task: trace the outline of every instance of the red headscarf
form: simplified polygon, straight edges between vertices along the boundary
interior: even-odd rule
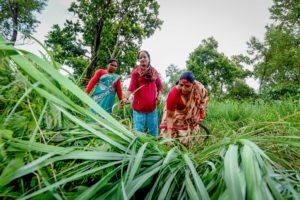
[[[159,74],[155,68],[153,68],[150,64],[145,68],[143,68],[140,66],[137,67],[138,72],[140,76],[147,80],[151,82],[156,80],[159,75]]]

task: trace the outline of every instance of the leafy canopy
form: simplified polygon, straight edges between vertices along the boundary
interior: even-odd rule
[[[300,42],[300,22],[299,13],[300,5],[298,1],[282,0],[273,0],[274,4],[269,10],[271,14],[271,18],[275,21],[266,27],[266,32],[264,41],[260,41],[253,36],[248,43],[249,48],[248,52],[252,57],[252,61],[254,64],[254,74],[260,81],[261,86],[265,85],[273,87],[279,84],[286,85],[292,84],[296,85],[300,85],[300,73],[299,69],[300,63],[300,51],[299,46]]]
[[[15,44],[17,37],[17,31],[27,34],[32,34],[40,22],[36,18],[34,14],[39,13],[45,8],[47,0],[0,0],[0,29],[3,35],[6,39],[11,40]],[[23,37],[26,38],[26,35]]]
[[[202,42],[189,56],[187,63],[187,69],[193,72],[195,76],[196,80],[198,80],[208,87],[208,89],[218,96],[219,95],[224,93],[224,89],[228,86],[234,83],[237,78],[242,79],[248,76],[251,73],[247,70],[243,70],[242,62],[246,62],[246,58],[240,55],[233,58],[233,61],[231,60],[222,53],[219,53],[217,49],[218,47],[218,42],[212,37],[202,40]]]
[[[123,74],[129,74],[131,70],[136,64],[137,53],[140,49],[143,39],[149,37],[161,26],[162,22],[158,17],[159,4],[154,0],[148,1],[142,0],[104,1],[94,0],[93,1],[77,0],[71,4],[69,11],[73,13],[77,18],[78,22],[67,21],[62,29],[57,25],[54,26],[52,31],[48,33],[48,38],[46,41],[46,45],[55,51],[55,57],[60,59],[60,62],[63,62],[74,69],[77,74],[82,73],[87,66],[86,78],[89,79],[96,67],[102,68],[106,68],[106,64],[107,60],[113,57],[119,60],[119,67],[116,73]],[[66,38],[68,42],[69,47],[63,47]],[[77,57],[80,57],[81,62],[75,62]],[[85,63],[90,62],[88,66]],[[71,37],[67,38],[69,34]]]

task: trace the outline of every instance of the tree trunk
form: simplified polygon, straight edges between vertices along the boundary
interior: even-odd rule
[[[106,18],[105,14],[102,15],[98,21],[95,29],[93,46],[91,49],[91,62],[87,70],[87,72],[84,80],[83,81],[83,85],[87,85],[88,81],[91,79],[93,70],[96,66],[97,62],[99,59],[97,56],[97,53],[101,44],[101,35],[104,24],[104,22]],[[107,12],[109,8],[111,1],[112,0],[108,0],[105,6],[103,14],[104,13],[105,13]]]
[[[8,0],[8,3],[12,18],[13,24],[13,34],[10,41],[11,41],[12,45],[15,45],[16,39],[17,41],[17,37],[18,31],[17,33],[18,17],[18,3],[16,2],[14,2],[14,5],[12,5],[10,0]]]
[[[96,64],[98,61],[99,60],[97,56],[94,56],[94,57],[89,66],[86,73],[86,76],[82,83],[85,87],[86,86],[91,78],[92,74],[93,71],[96,65]]]

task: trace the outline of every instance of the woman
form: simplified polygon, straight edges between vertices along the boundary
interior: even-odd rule
[[[189,144],[189,140],[188,136],[192,135],[192,132],[199,133],[199,127],[198,123],[204,116],[204,110],[208,107],[208,102],[207,91],[201,83],[195,80],[193,72],[187,71],[182,74],[179,81],[177,85],[172,88],[168,95],[166,104],[164,108],[162,123],[160,124],[161,134],[159,134],[163,137],[167,137],[170,139],[174,138],[178,138],[183,145],[188,146]],[[170,142],[167,144],[170,145]]]
[[[160,102],[161,98],[162,86],[160,78],[158,73],[155,68],[150,65],[150,54],[146,51],[142,51],[138,53],[139,65],[132,71],[130,85],[126,94],[121,103],[122,108],[126,103],[131,94],[134,94],[133,103],[132,102],[133,112],[133,122],[134,130],[144,132],[145,123],[148,128],[148,133],[157,137],[158,135],[158,121],[157,106]]]
[[[86,89],[86,93],[90,94],[90,92],[94,87],[96,84],[96,87],[92,96],[92,97],[97,103],[100,106],[106,111],[111,114],[112,113],[112,109],[114,102],[116,93],[117,91],[118,97],[121,101],[122,97],[122,91],[120,77],[114,73],[117,69],[118,65],[118,61],[115,59],[110,59],[107,64],[107,70],[101,69],[97,70],[94,76],[89,83]]]

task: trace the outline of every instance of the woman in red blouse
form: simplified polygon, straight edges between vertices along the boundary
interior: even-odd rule
[[[132,102],[133,112],[133,120],[134,130],[144,132],[144,128],[147,123],[147,125],[149,134],[156,136],[158,135],[158,126],[157,105],[160,103],[162,87],[158,72],[150,64],[150,54],[146,51],[142,51],[138,53],[139,65],[132,71],[130,85],[126,94],[126,95],[121,102],[121,107],[123,107],[128,100],[131,94],[134,94],[133,103]]]
[[[191,71],[187,71],[182,74],[180,78],[179,83],[171,89],[167,98],[167,102],[164,108],[163,115],[162,123],[160,125],[161,132],[160,135],[170,139],[174,138],[178,138],[183,145],[188,146],[189,144],[189,136],[191,136],[193,132],[199,133],[199,127],[198,123],[204,116],[204,112],[208,105],[207,91],[204,87],[200,82],[194,80],[194,75]],[[167,144],[170,145],[170,142]]]
[[[115,59],[110,59],[107,64],[107,70],[101,69],[97,70],[94,76],[89,83],[86,89],[86,93],[90,94],[90,92],[94,87],[96,84],[96,87],[92,96],[92,97],[97,103],[100,106],[109,113],[112,113],[112,106],[113,108],[116,93],[117,93],[120,100],[122,99],[122,91],[120,77],[114,73],[117,69],[118,65],[118,61]]]

